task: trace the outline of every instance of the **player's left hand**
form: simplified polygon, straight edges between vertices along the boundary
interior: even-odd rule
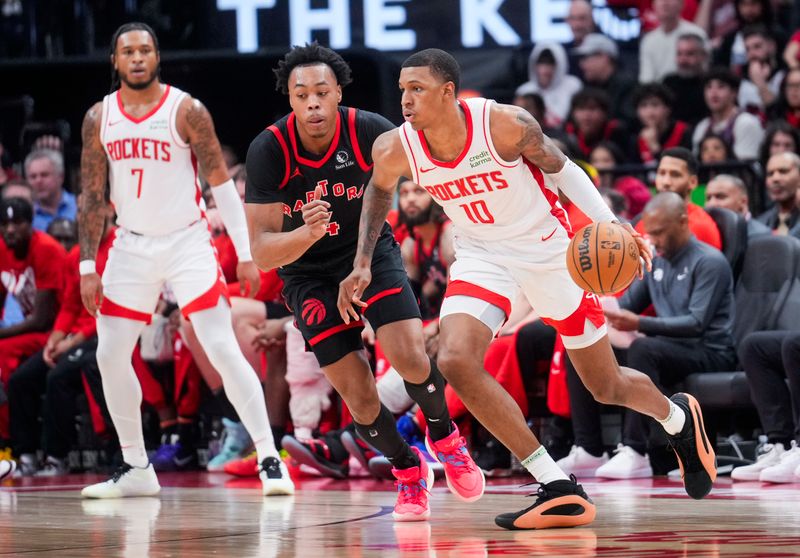
[[[604,313],[611,326],[619,331],[638,331],[639,327],[639,315],[627,310],[621,309],[619,310],[606,310]]]
[[[261,285],[261,278],[260,273],[256,265],[251,261],[246,262],[239,262],[237,265],[237,276],[239,284],[240,293],[243,297],[254,298],[256,294],[259,290]]]
[[[652,269],[652,251],[649,242],[629,223],[620,223],[620,225],[628,231],[633,237],[637,244],[640,255],[640,265],[637,273],[640,280],[642,279],[645,271],[650,272]]]
[[[357,321],[361,318],[355,306],[364,308],[368,305],[360,299],[371,281],[371,270],[367,267],[354,268],[352,272],[341,282],[339,292],[337,304],[339,312],[345,324],[349,324],[351,320]]]

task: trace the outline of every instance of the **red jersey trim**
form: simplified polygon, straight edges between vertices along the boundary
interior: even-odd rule
[[[341,120],[339,112],[337,110],[336,119],[336,126],[334,135],[329,148],[327,152],[320,160],[316,161],[302,157],[298,154],[296,137],[294,129],[295,117],[294,113],[290,114],[287,124],[289,137],[296,160],[301,164],[315,168],[319,168],[326,163],[336,149],[338,145],[341,132]]]
[[[284,155],[285,166],[284,177],[279,186],[279,189],[283,188],[288,182],[290,170],[290,157],[287,145],[279,129],[274,125],[270,125],[267,129],[272,132],[278,141]]]
[[[366,172],[370,171],[373,167],[373,165],[367,165],[367,164],[363,157],[358,141],[356,129],[356,110],[353,108],[348,108],[348,124],[351,142],[356,160],[363,171]]]
[[[371,297],[366,301],[366,305],[369,306],[382,299],[386,297],[398,294],[404,289],[402,287],[393,288],[384,290],[377,293]]]
[[[511,314],[511,301],[507,298],[475,284],[460,280],[453,280],[448,285],[445,294],[445,298],[453,296],[466,296],[479,299],[485,301],[498,307],[504,311],[507,318]]]
[[[181,310],[182,315],[189,320],[191,314],[200,311],[209,309],[216,306],[220,298],[224,298],[229,303],[227,286],[218,271],[218,276],[211,288],[207,291],[184,306]]]
[[[416,184],[420,184],[419,168],[417,164],[413,149],[412,148],[410,140],[408,137],[406,127],[404,124],[401,128],[402,132],[401,141],[405,141],[408,151],[411,155],[412,163],[413,163],[412,170],[414,180]]]
[[[551,191],[545,186],[542,172],[539,168],[523,157],[521,158],[530,171],[539,187],[542,194],[548,202],[551,208],[550,213],[556,218],[559,223],[566,231],[569,238],[573,238],[573,232],[568,218],[565,211],[559,204],[558,199],[558,195]]]
[[[144,322],[149,324],[153,316],[149,313],[139,311],[125,307],[114,302],[107,297],[104,297],[99,310],[100,314],[105,316],[122,318]]]
[[[459,103],[464,112],[467,129],[467,135],[465,144],[459,156],[453,161],[447,162],[439,161],[431,155],[426,139],[422,130],[417,131],[420,143],[425,154],[430,162],[437,166],[452,169],[458,166],[469,151],[472,143],[473,133],[473,126],[471,113],[466,102],[463,100],[459,99]]]
[[[542,317],[543,322],[555,328],[557,332],[563,336],[572,337],[583,335],[585,328],[586,319],[598,329],[606,323],[602,307],[597,296],[589,293],[584,293],[582,300],[577,309],[569,316],[561,320]]]
[[[123,116],[135,124],[140,124],[152,116],[161,108],[168,98],[170,92],[171,86],[167,84],[164,92],[157,105],[146,114],[144,116],[137,118],[127,113],[124,108],[119,89],[116,93],[118,108]]]
[[[308,342],[309,346],[314,346],[326,339],[340,332],[358,327],[363,327],[363,321],[359,320],[348,324],[343,323],[328,329],[317,335],[311,338]]]

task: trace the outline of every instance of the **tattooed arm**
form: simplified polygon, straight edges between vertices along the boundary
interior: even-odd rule
[[[81,191],[79,209],[79,238],[81,262],[95,259],[104,228],[104,223],[107,216],[105,191],[108,175],[108,161],[100,139],[102,103],[98,102],[86,112],[82,127],[81,181]],[[94,316],[102,301],[102,284],[98,273],[81,273],[81,296],[84,306]]]
[[[401,176],[411,176],[410,168],[396,129],[385,132],[376,139],[372,147],[373,174],[365,190],[360,222],[358,244],[352,273],[340,283],[338,302],[339,311],[345,323],[359,319],[358,312],[353,306],[366,307],[361,297],[371,281],[371,265],[375,246],[392,205],[398,181]]]
[[[188,97],[181,102],[177,117],[177,129],[182,138],[190,145],[197,158],[204,178],[212,187],[219,186],[230,179],[211,115],[207,109],[199,100]]]

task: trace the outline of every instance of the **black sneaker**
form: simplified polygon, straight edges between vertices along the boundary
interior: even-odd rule
[[[669,399],[684,411],[686,418],[684,426],[681,432],[675,435],[668,435],[668,440],[678,459],[678,463],[687,494],[696,499],[702,499],[711,491],[713,482],[716,478],[717,473],[715,452],[705,431],[700,405],[694,397],[685,393],[676,393]]]
[[[359,437],[356,433],[345,430],[341,436],[341,442],[350,455],[357,459],[361,464],[365,470],[369,471],[369,460],[378,455],[377,451]]]
[[[532,506],[518,512],[502,514],[495,517],[495,523],[500,527],[511,530],[543,529],[561,527],[573,527],[589,524],[595,519],[596,509],[592,501],[577,482],[575,476],[571,475],[569,480],[560,480],[540,485],[537,492],[529,496],[538,496]]]
[[[262,482],[262,491],[264,496],[289,495],[293,495],[296,490],[284,463],[275,457],[266,457],[261,463],[259,467],[259,477]]]
[[[331,450],[326,442],[322,439],[312,439],[302,442],[287,434],[281,441],[283,447],[298,463],[306,465],[315,469],[324,475],[335,478],[344,479],[348,477],[349,471],[349,454],[346,454],[343,460],[338,461],[334,460]]]
[[[499,441],[493,440],[489,440],[486,444],[476,452],[475,462],[484,472],[487,477],[507,477],[512,474],[511,465],[511,454]]]

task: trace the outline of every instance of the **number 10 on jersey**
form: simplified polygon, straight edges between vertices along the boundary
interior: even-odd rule
[[[467,204],[460,204],[459,207],[463,208],[469,220],[476,224],[491,224],[495,222],[493,215],[490,212],[484,200],[477,200]]]

